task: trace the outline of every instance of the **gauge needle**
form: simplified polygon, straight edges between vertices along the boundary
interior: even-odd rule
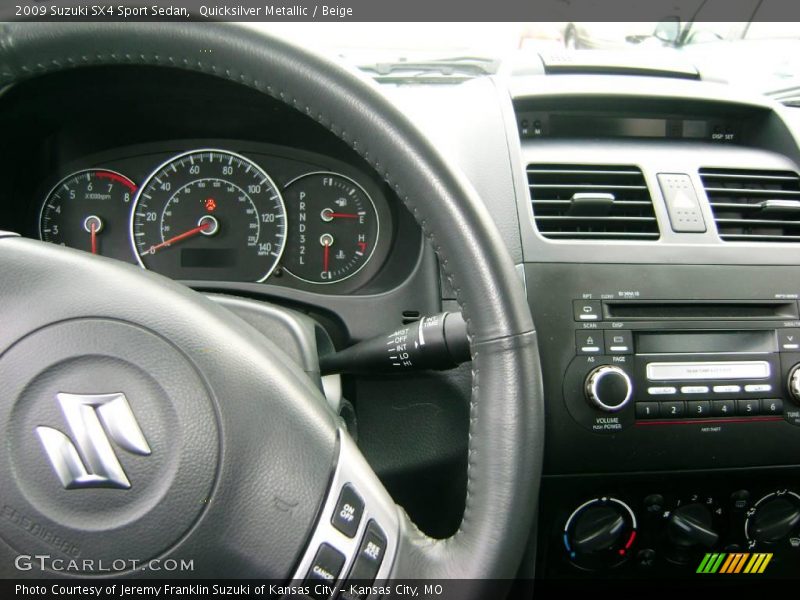
[[[205,222],[200,225],[185,232],[168,239],[160,243],[150,247],[149,249],[142,253],[142,255],[149,254],[153,254],[157,251],[174,243],[196,235],[204,231],[213,225],[211,222]]]
[[[93,221],[90,224],[91,246],[91,250],[92,254],[98,254],[97,243],[97,223]]]
[[[329,270],[329,260],[330,244],[324,244],[323,247],[324,248],[323,253],[323,271],[326,272]]]
[[[353,213],[343,213],[331,212],[330,214],[329,212],[329,217],[334,218],[350,218],[354,219],[358,218],[358,215]]]

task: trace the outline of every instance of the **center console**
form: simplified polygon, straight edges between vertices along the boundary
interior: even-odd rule
[[[541,501],[539,572],[546,577],[684,575],[739,568],[743,573],[761,569],[772,576],[793,575],[800,555],[800,477],[800,401],[800,268],[747,266],[566,264],[527,264],[526,278],[540,343],[547,407],[545,473]]]

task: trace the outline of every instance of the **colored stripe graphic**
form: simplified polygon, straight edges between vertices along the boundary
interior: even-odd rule
[[[767,566],[773,557],[773,553],[706,553],[695,573],[710,574],[737,574],[741,573],[748,574],[759,574],[764,572]]]

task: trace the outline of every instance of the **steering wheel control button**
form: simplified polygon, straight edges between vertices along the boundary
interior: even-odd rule
[[[383,531],[373,519],[368,524],[357,555],[347,579],[343,587],[341,598],[348,600],[365,600],[367,595],[351,593],[350,583],[362,585],[374,582],[376,578],[383,560],[387,545],[387,539]],[[358,585],[351,590],[355,593],[358,589]]]
[[[334,527],[347,537],[351,538],[355,537],[364,512],[364,502],[354,489],[350,484],[346,484],[342,489],[339,496],[331,522]]]
[[[675,233],[704,233],[706,228],[699,201],[690,178],[687,174],[679,174],[659,173],[657,177],[667,208],[672,229]]]
[[[631,331],[613,330],[605,330],[604,334],[605,354],[633,354],[633,340]]]
[[[603,335],[602,331],[592,330],[580,330],[576,332],[576,347],[577,353],[581,355],[596,354],[601,354],[603,350]]]
[[[311,597],[319,599],[328,598],[333,594],[334,589],[345,563],[345,556],[331,545],[324,543],[319,547],[306,576],[306,582],[310,587]]]
[[[597,368],[590,373],[586,380],[585,392],[588,401],[595,407],[607,412],[615,412],[620,410],[631,400],[633,389],[631,379],[623,370],[615,366],[606,365]]]
[[[602,308],[601,301],[597,300],[575,300],[573,303],[573,307],[574,319],[577,321],[597,321],[601,319]]]

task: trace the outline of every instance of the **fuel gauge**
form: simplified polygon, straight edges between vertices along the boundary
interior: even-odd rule
[[[330,172],[317,172],[304,175],[288,183],[283,193],[288,215],[288,238],[283,260],[284,269],[301,280],[316,284],[328,284],[342,281],[354,275],[366,265],[372,256],[378,240],[380,227],[375,205],[367,193],[358,183],[343,175]]]

